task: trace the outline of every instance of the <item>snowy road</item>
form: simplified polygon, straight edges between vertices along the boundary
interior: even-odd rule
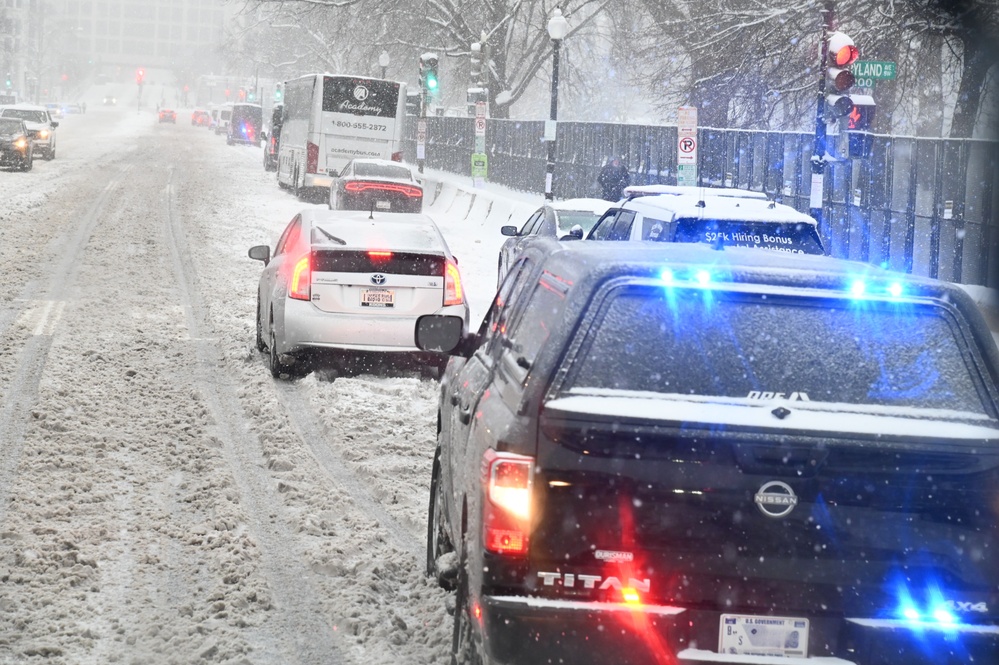
[[[154,113],[93,105],[88,114],[63,119],[56,161],[38,161],[32,173],[0,172],[0,557],[0,663],[65,663],[416,664],[446,662],[452,633],[444,595],[422,572],[428,482],[435,443],[436,385],[412,375],[282,383],[273,381],[252,345],[256,282],[261,266],[245,256],[251,244],[271,243],[301,205],[262,170],[259,148],[227,147],[223,138],[189,125],[189,113],[179,113],[178,125],[156,124]],[[498,234],[451,233],[464,222],[445,218],[441,224],[461,262],[476,319],[481,316],[494,288]]]

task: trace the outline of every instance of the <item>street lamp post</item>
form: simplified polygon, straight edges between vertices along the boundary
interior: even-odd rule
[[[568,32],[569,26],[560,9],[556,7],[553,15],[546,26],[553,45],[553,70],[551,84],[551,98],[550,119],[545,128],[545,139],[547,143],[547,155],[545,193],[546,200],[550,201],[554,199],[553,192],[553,180],[555,168],[555,157],[557,126],[558,86],[560,44]]]
[[[381,68],[381,78],[384,79],[386,78],[387,68],[390,63],[390,57],[387,51],[384,51],[379,55],[378,62]]]

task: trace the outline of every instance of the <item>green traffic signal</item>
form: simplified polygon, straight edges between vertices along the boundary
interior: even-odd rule
[[[438,86],[438,82],[435,73],[428,73],[426,80],[426,86],[428,90],[432,91],[436,90]]]

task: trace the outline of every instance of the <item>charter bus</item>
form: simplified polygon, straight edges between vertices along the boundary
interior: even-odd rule
[[[311,74],[284,83],[284,115],[278,157],[278,182],[283,187],[292,188],[298,196],[325,200],[333,178],[353,158],[374,158],[401,161],[406,92],[404,83],[366,77]]]

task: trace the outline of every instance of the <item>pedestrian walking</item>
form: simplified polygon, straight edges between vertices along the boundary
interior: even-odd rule
[[[628,186],[630,179],[629,172],[627,168],[617,156],[612,156],[602,169],[598,177],[598,183],[602,190],[602,195],[603,199],[615,202],[623,198],[623,189]]]

